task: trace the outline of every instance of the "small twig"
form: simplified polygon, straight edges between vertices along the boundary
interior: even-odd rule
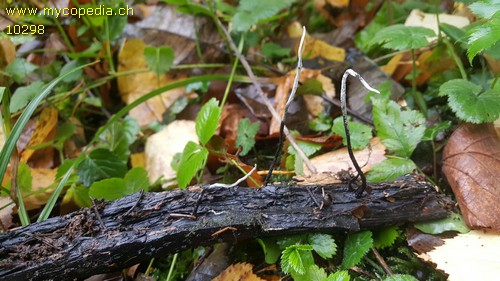
[[[251,174],[255,172],[257,168],[257,165],[255,164],[251,171],[238,180],[232,184],[228,184],[216,183],[210,185],[207,187],[213,188],[217,187],[228,188],[234,187],[236,186],[251,176]]]
[[[227,30],[217,17],[213,17],[227,38],[230,47],[234,53],[236,57],[238,57],[242,65],[246,71],[252,83],[257,90],[259,95],[263,101],[265,105],[277,122],[281,122],[281,119],[262,89],[248,62],[244,56],[239,52],[236,45]],[[308,169],[313,174],[317,173],[316,169],[312,163],[298,145],[286,126],[285,125],[284,132],[286,137],[302,159]]]
[[[92,198],[91,197],[92,205],[92,209],[94,212],[96,216],[99,223],[100,223],[101,229],[103,232],[106,228],[106,227],[100,215],[98,210],[94,199]]]
[[[372,247],[371,249],[375,256],[377,260],[383,268],[385,272],[389,275],[393,275],[393,273],[391,269],[380,254],[375,247]]]
[[[134,209],[138,206],[143,197],[144,193],[144,189],[141,189],[139,197],[133,206],[124,214],[123,215],[122,217],[127,217],[132,211]]]
[[[348,125],[346,103],[346,87],[347,79],[349,75],[356,77],[363,85],[363,86],[369,90],[380,94],[380,92],[369,85],[358,73],[351,69],[347,69],[344,74],[342,78],[341,85],[341,107],[344,124],[345,134],[346,132],[346,139],[348,151],[349,156],[358,174],[355,178],[360,177],[362,182],[361,186],[356,190],[356,195],[359,199],[366,188],[366,178],[355,158],[352,147],[350,138],[350,134]]]
[[[278,146],[273,160],[269,169],[269,173],[266,176],[264,182],[264,186],[268,185],[272,172],[279,161],[281,157],[284,139],[284,130],[287,113],[289,107],[295,96],[296,91],[298,87],[299,80],[303,65],[302,64],[302,57],[303,45],[306,33],[306,29],[303,25],[303,31],[298,50],[298,58],[297,69],[293,85],[292,90],[286,103],[284,109],[283,116],[280,123],[280,134]]]

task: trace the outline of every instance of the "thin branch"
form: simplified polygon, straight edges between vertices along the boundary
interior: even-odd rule
[[[234,53],[239,59],[242,65],[246,71],[252,83],[257,90],[259,95],[263,100],[265,105],[277,122],[281,122],[281,119],[262,89],[247,60],[238,50],[228,31],[216,16],[214,18],[220,26],[226,37],[230,47]],[[291,135],[287,127],[285,125],[284,132],[286,137],[302,159],[308,169],[312,173],[318,173],[315,167],[302,150]]]
[[[341,107],[344,124],[346,135],[346,139],[348,151],[349,156],[358,174],[355,178],[360,177],[362,182],[361,186],[356,190],[356,196],[360,197],[366,188],[366,178],[355,158],[352,148],[349,129],[348,126],[347,114],[346,101],[346,85],[348,76],[350,75],[357,78],[363,85],[363,86],[369,90],[380,94],[380,92],[369,85],[358,73],[351,69],[347,69],[344,74],[342,78],[341,85]]]
[[[288,99],[284,108],[283,116],[280,123],[280,134],[278,146],[273,160],[269,169],[269,173],[266,176],[264,182],[264,187],[268,184],[273,171],[279,161],[280,160],[284,141],[284,131],[287,114],[288,109],[295,96],[298,86],[300,75],[303,67],[302,62],[302,57],[303,45],[306,33],[306,29],[303,25],[303,31],[299,45],[298,52],[298,58],[297,69],[292,89]]]

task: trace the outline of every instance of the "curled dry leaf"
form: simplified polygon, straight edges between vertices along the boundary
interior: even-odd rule
[[[252,268],[253,268],[252,264],[246,263],[237,263],[230,266],[220,274],[220,275],[213,279],[213,281],[231,281],[235,280],[246,281],[265,281],[253,273]]]
[[[497,172],[500,171],[500,141],[496,134],[492,124],[482,124],[478,125],[470,124],[462,124],[451,136],[443,152],[443,171],[451,186],[456,197],[464,218],[469,227],[474,228],[489,228],[500,230],[500,206],[498,203],[500,199],[500,179]]]

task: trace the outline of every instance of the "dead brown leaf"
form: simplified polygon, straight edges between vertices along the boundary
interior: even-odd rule
[[[500,141],[496,134],[492,124],[484,124],[476,125],[467,123],[461,125],[451,136],[443,152],[443,171],[451,186],[456,197],[464,218],[469,227],[474,228],[489,228],[500,230],[500,206],[498,203],[500,199],[500,179],[497,172],[500,171]]]
[[[219,275],[211,281],[236,281],[234,280],[243,281],[265,281],[254,274],[252,269],[254,265],[247,263],[237,263],[230,266]]]

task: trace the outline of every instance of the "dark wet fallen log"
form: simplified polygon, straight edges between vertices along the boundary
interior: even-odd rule
[[[446,217],[451,204],[447,198],[435,192],[430,184],[413,175],[388,183],[371,185],[372,193],[359,199],[345,184],[306,187],[302,186],[269,186],[261,189],[241,188],[192,187],[188,190],[141,194],[137,193],[113,202],[96,204],[95,208],[89,208],[14,230],[0,235],[0,280],[41,280],[48,279],[61,280],[80,279],[102,273],[116,271],[147,260],[155,256],[162,256],[193,247],[221,242],[239,242],[250,238],[315,232],[356,231],[406,223],[436,219]]]

